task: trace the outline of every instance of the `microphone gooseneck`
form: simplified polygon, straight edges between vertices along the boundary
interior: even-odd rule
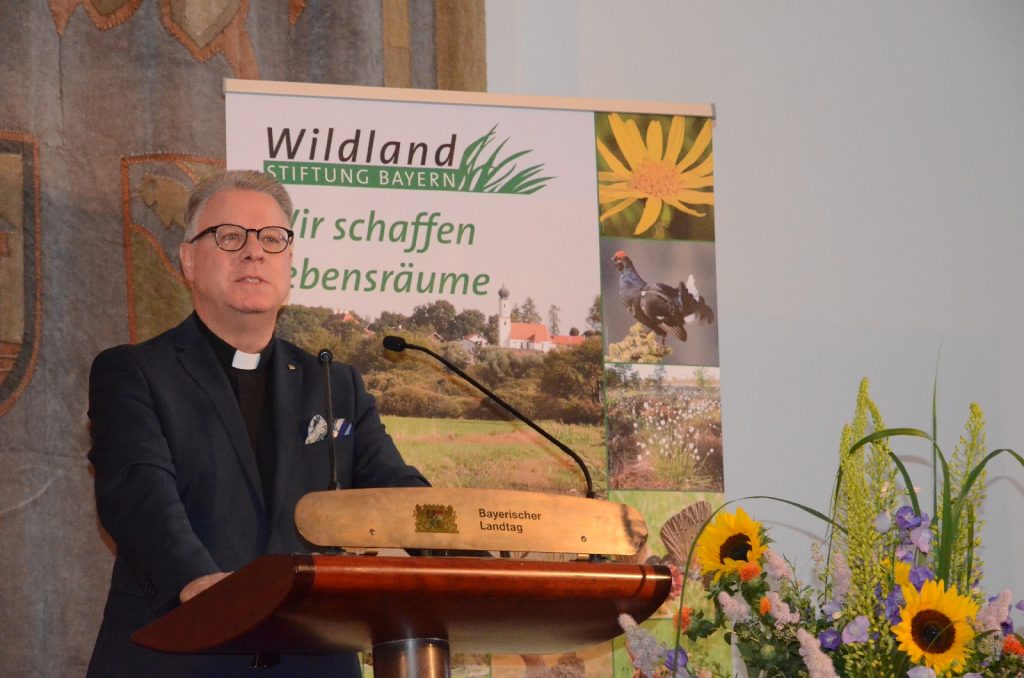
[[[384,336],[383,345],[385,349],[396,352],[401,352],[407,349],[419,351],[427,354],[443,364],[450,370],[469,383],[521,421],[526,424],[572,458],[580,468],[584,476],[587,485],[586,498],[596,498],[590,473],[584,461],[577,453],[543,429],[541,427],[447,359],[426,347],[407,342],[404,338],[393,335]]]
[[[327,428],[326,436],[329,459],[330,477],[328,487],[329,491],[339,489],[337,477],[337,458],[334,435],[334,424],[330,368],[334,356],[330,350],[325,348],[319,351],[317,357],[323,368],[324,378],[324,391],[325,417]]]

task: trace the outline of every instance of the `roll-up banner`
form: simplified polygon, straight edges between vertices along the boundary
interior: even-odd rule
[[[282,312],[278,333],[312,351],[325,347],[360,369],[402,454],[438,486],[522,489],[581,494],[585,488],[575,462],[421,355],[388,355],[380,339],[394,333],[443,354],[546,428],[587,460],[599,495],[637,507],[646,518],[652,535],[638,559],[660,559],[681,566],[686,554],[677,537],[685,531],[686,507],[701,501],[720,503],[723,486],[711,105],[591,100],[233,80],[225,81],[227,167],[265,170],[287,186],[295,205],[288,225],[295,233],[290,305]],[[586,661],[588,673],[633,675],[628,654],[620,646],[591,649],[578,658],[527,659],[525,664]],[[465,671],[522,674],[523,658],[472,658]],[[657,635],[675,640],[671,621],[680,601],[671,599],[649,625]],[[515,532],[529,526],[492,520],[487,529]]]

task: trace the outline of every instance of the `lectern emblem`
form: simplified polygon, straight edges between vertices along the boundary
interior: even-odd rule
[[[458,533],[456,514],[452,505],[430,504],[421,505],[417,504],[415,508],[415,532],[446,533]]]

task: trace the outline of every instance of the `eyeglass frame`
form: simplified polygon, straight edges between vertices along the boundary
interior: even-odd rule
[[[267,226],[259,228],[246,228],[238,224],[226,223],[222,223],[207,228],[203,230],[187,242],[192,245],[198,240],[208,234],[213,234],[215,244],[220,250],[228,252],[235,252],[240,251],[245,248],[250,233],[255,233],[257,241],[265,253],[274,254],[283,252],[291,245],[294,239],[294,231],[281,226]],[[238,248],[234,249],[227,249],[223,247],[217,237],[217,229],[226,226],[231,226],[242,230],[245,236]],[[268,229],[277,229],[285,232],[286,238],[285,245],[278,251],[268,250],[260,237],[262,233]]]

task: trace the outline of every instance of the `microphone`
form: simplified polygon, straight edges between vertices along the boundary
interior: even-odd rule
[[[389,335],[384,337],[383,344],[385,349],[395,352],[401,352],[407,349],[419,351],[427,354],[443,364],[450,370],[479,390],[518,419],[526,424],[572,458],[582,470],[587,485],[586,498],[595,498],[591,475],[584,461],[578,454],[563,443],[555,438],[541,427],[444,357],[425,347],[410,343],[400,336]]]
[[[319,351],[317,357],[323,368],[325,393],[324,397],[326,414],[325,416],[327,428],[326,436],[330,467],[330,480],[327,490],[335,490],[339,489],[337,477],[337,455],[334,437],[334,420],[333,413],[330,366],[334,356],[329,349],[325,348]]]

